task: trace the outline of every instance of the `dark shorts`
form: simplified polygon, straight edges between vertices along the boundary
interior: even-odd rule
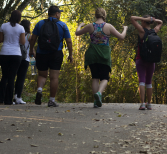
[[[62,51],[58,51],[56,52],[47,54],[43,54],[37,53],[36,56],[36,65],[38,70],[41,71],[47,71],[49,68],[53,70],[59,70],[61,69],[61,65],[63,60],[63,53]]]
[[[109,75],[110,71],[111,71],[109,66],[104,64],[96,63],[89,65],[91,71],[92,77],[92,79],[100,79],[100,81],[105,80],[109,80]]]

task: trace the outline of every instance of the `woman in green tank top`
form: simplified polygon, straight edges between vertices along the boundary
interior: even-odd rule
[[[125,38],[128,27],[127,26],[123,26],[124,30],[121,34],[110,24],[105,22],[106,16],[107,16],[106,11],[102,8],[97,8],[96,12],[95,13],[96,21],[87,25],[83,28],[82,29],[80,28],[86,24],[82,23],[78,26],[78,27],[76,31],[76,35],[79,36],[86,33],[89,33],[90,35],[91,42],[89,47],[85,54],[85,69],[89,66],[91,71],[92,77],[92,88],[95,100],[94,101],[94,106],[95,108],[103,106],[102,105],[102,93],[105,89],[107,85],[109,78],[109,72],[111,72],[111,49],[109,45],[109,39],[111,35],[111,34],[118,38],[123,40]],[[101,81],[99,85],[99,80]]]

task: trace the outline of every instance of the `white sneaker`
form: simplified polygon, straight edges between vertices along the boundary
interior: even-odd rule
[[[22,98],[17,98],[15,102],[17,104],[25,104],[27,103],[23,101]]]

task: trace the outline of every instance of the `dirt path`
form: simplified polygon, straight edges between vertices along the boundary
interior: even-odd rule
[[[96,109],[92,108],[92,104],[79,104],[60,104],[60,108],[49,108],[44,105],[40,106],[32,105],[18,105],[6,106],[0,105],[0,154],[74,154],[111,154],[109,153],[118,154],[136,154],[140,153],[147,154],[167,154],[167,105],[153,105],[153,111],[138,111],[139,104],[104,104],[102,108]]]

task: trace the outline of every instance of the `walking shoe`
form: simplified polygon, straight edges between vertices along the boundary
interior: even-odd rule
[[[99,107],[96,105],[96,99],[94,102],[94,106],[92,107],[97,108]]]
[[[22,98],[18,98],[15,100],[15,104],[25,104],[27,103],[23,101]]]
[[[103,106],[102,105],[102,94],[101,96],[100,92],[98,92],[94,94],[94,97],[96,101],[96,105],[99,107]]]
[[[152,110],[152,107],[150,103],[146,103],[146,106],[147,110]]]
[[[36,95],[35,104],[37,105],[41,105],[42,92],[43,91],[37,91]]]
[[[146,106],[145,107],[145,103],[142,103],[140,106],[139,110],[145,110]]]
[[[59,105],[55,103],[57,102],[50,100],[49,99],[48,106],[49,107],[59,107]]]

